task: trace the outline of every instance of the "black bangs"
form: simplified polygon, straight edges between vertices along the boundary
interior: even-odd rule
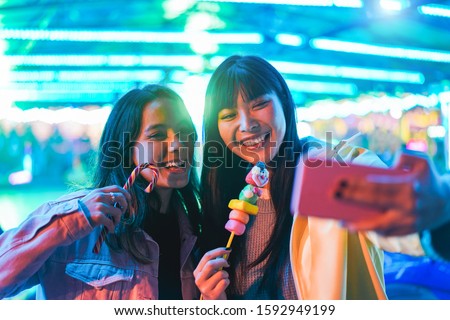
[[[266,94],[273,92],[278,86],[271,74],[265,73],[265,76],[259,72],[255,72],[252,68],[237,62],[217,79],[217,83],[215,87],[215,92],[211,94],[215,97],[214,106],[217,112],[224,108],[232,108],[236,107],[236,103],[239,93],[241,93],[245,102],[247,102]]]

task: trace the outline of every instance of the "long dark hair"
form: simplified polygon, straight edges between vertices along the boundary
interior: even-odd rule
[[[244,180],[249,164],[232,153],[225,145],[218,132],[218,114],[221,109],[236,106],[237,98],[240,92],[247,102],[266,94],[275,93],[280,100],[286,121],[286,134],[277,154],[269,165],[273,168],[270,185],[270,190],[273,203],[276,210],[276,221],[273,233],[266,247],[256,261],[252,262],[249,267],[256,266],[268,258],[260,288],[267,285],[273,299],[279,291],[282,281],[278,281],[282,275],[282,267],[288,257],[290,232],[292,217],[290,213],[291,192],[293,183],[294,170],[303,145],[298,138],[296,126],[295,105],[290,92],[285,81],[279,72],[270,64],[262,58],[254,56],[230,56],[214,72],[207,87],[205,103],[204,122],[204,137],[203,168],[201,176],[201,186],[202,204],[205,217],[205,231],[203,243],[206,249],[225,245],[229,234],[224,228],[229,212],[227,205],[230,199],[237,198],[241,189],[246,185]],[[231,265],[236,265],[237,260],[243,256],[243,241],[245,235],[236,239],[230,259]],[[230,270],[231,281],[229,292],[233,292],[233,284],[234,270]],[[223,161],[217,161],[221,158],[219,152],[224,156]]]
[[[97,161],[96,170],[94,174],[94,187],[98,188],[110,185],[116,185],[123,186],[135,167],[132,155],[132,150],[141,131],[142,117],[144,109],[148,104],[156,99],[168,99],[183,113],[188,115],[194,136],[188,143],[192,143],[189,150],[194,150],[194,143],[197,139],[195,128],[182,99],[178,94],[169,88],[159,85],[148,85],[141,89],[134,89],[130,91],[117,101],[107,121],[99,144],[100,148]],[[126,251],[137,261],[149,264],[150,260],[144,253],[139,251],[137,244],[138,239],[135,238],[134,231],[142,227],[143,220],[160,207],[160,199],[156,192],[145,193],[139,179],[129,191],[132,196],[132,201],[130,210],[134,210],[136,219],[131,224],[121,224],[114,236],[108,236],[107,243],[113,249],[122,249]],[[199,203],[199,184],[196,172],[192,169],[190,175],[189,183],[184,187],[173,193],[187,210],[188,217],[192,225],[195,234],[199,234],[201,227],[201,219]],[[190,160],[192,161],[193,153]]]

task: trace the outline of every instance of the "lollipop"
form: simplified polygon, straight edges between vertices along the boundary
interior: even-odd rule
[[[249,220],[249,215],[254,215],[258,214],[257,199],[261,196],[262,192],[260,188],[265,186],[269,180],[269,173],[263,162],[258,162],[247,175],[245,180],[248,184],[243,188],[239,195],[239,199],[232,199],[227,206],[232,210],[229,215],[229,219],[224,228],[231,232],[230,237],[228,241],[227,248],[229,248],[234,237],[234,235],[241,235],[245,232],[246,226]]]
[[[152,180],[146,188],[144,192],[150,193],[153,189],[157,182],[158,176],[159,178],[159,173],[155,166],[151,164],[147,163],[143,163],[135,168],[127,180],[123,188],[126,190],[129,190],[143,169],[150,168],[153,174]],[[96,242],[92,252],[98,254],[100,250],[101,246],[104,241],[106,237],[108,232],[106,228],[103,226],[100,235]],[[130,210],[129,217],[128,219],[121,219],[121,222],[126,223],[131,223],[134,219],[134,215],[135,213]],[[114,206],[117,207],[119,203],[115,203]]]

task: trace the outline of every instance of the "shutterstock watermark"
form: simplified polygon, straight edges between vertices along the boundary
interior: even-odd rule
[[[221,141],[208,141],[203,144],[185,135],[184,140],[180,134],[178,140],[173,142],[163,141],[131,141],[129,133],[124,133],[123,141],[109,141],[103,144],[100,149],[102,153],[102,165],[109,167],[121,166],[130,168],[134,167],[134,160],[141,163],[150,161],[157,166],[163,167],[168,165],[168,161],[180,166],[189,166],[195,168],[205,167],[216,168],[224,166],[228,168],[239,167],[246,168],[249,162],[255,163],[261,160],[261,152],[268,154],[276,154],[276,160],[267,164],[269,168],[274,168],[278,165],[294,168],[301,162],[307,167],[331,166],[332,160],[342,166],[349,166],[332,142],[333,136],[332,132],[327,132],[325,141],[313,139],[303,141],[302,147],[295,150],[294,141],[283,141],[280,145],[275,141],[268,140],[259,148],[250,148],[234,143],[226,145]],[[200,162],[195,154],[206,156]],[[238,156],[232,156],[232,154],[243,156],[245,161]]]

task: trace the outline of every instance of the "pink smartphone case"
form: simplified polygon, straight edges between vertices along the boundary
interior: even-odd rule
[[[352,221],[363,218],[365,219],[383,214],[381,210],[366,206],[343,201],[336,198],[334,192],[341,181],[350,176],[365,177],[369,175],[392,175],[399,176],[411,175],[411,173],[400,169],[381,168],[365,166],[361,165],[340,163],[333,159],[314,158],[302,161],[300,161],[296,169],[291,206],[291,211],[294,215],[299,214],[305,216],[312,216],[342,220],[348,221]]]

